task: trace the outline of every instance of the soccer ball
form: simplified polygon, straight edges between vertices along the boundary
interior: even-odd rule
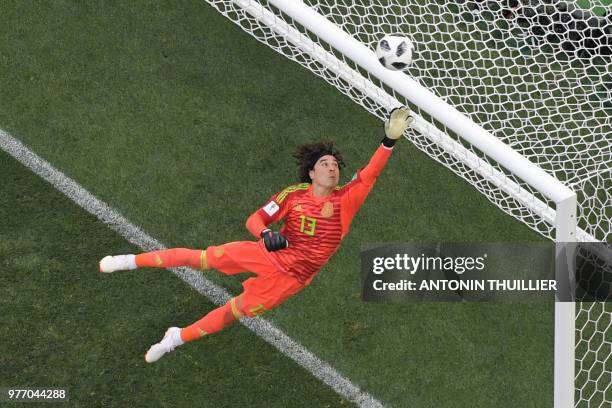
[[[379,61],[386,68],[394,71],[405,70],[411,65],[413,56],[414,46],[413,42],[407,37],[401,34],[387,34],[378,43],[376,49],[376,54]]]

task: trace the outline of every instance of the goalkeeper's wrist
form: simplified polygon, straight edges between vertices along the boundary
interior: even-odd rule
[[[382,141],[382,145],[388,148],[393,148],[395,144],[397,141],[397,139],[392,139],[385,135],[385,136]]]
[[[271,229],[267,228],[263,229],[260,233],[260,237],[263,238],[265,234],[268,234],[266,233],[271,232]]]

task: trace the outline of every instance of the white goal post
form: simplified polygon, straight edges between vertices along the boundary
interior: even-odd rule
[[[417,114],[414,128],[406,136],[417,147],[467,181],[503,210],[545,236],[559,242],[585,241],[590,242],[605,241],[610,235],[610,220],[606,218],[612,176],[606,159],[610,146],[599,142],[585,147],[585,152],[594,152],[595,162],[582,154],[571,166],[585,166],[589,172],[581,179],[569,180],[555,165],[567,152],[554,152],[555,146],[562,145],[567,140],[560,137],[547,145],[546,130],[551,128],[559,119],[543,120],[540,127],[533,127],[529,121],[538,122],[538,117],[505,116],[496,111],[468,115],[465,109],[471,107],[472,96],[467,97],[462,112],[451,102],[462,101],[462,95],[440,95],[440,84],[433,80],[437,93],[430,90],[425,75],[417,77],[387,70],[379,64],[374,54],[371,39],[381,37],[374,22],[379,22],[386,30],[399,32],[406,7],[387,1],[376,1],[364,6],[351,0],[325,1],[275,0],[206,0],[214,7],[260,41],[312,71],[382,120],[393,107],[409,104]],[[576,375],[576,303],[567,302],[555,304],[555,408],[590,406],[592,396],[576,391],[575,379],[592,369],[580,365],[581,374]],[[551,101],[557,101],[558,96],[549,90],[531,91],[533,99],[548,95]],[[527,141],[514,143],[513,126],[522,133]],[[480,116],[492,118],[486,129],[477,122]],[[494,130],[506,118],[502,139]],[[610,123],[608,118],[597,129],[605,134]],[[494,50],[478,50],[484,55],[503,55]],[[500,94],[487,95],[491,103],[499,102]],[[417,57],[427,54],[417,40]],[[580,313],[590,319],[589,310],[578,305]],[[431,67],[415,67],[419,73],[435,69]],[[441,10],[440,2],[432,2],[432,10]],[[539,106],[537,116],[551,109]],[[569,133],[575,125],[560,125]],[[596,189],[593,197],[586,195],[593,185]],[[603,374],[610,375],[606,370],[610,359],[608,354]],[[469,49],[465,55],[479,57]],[[606,391],[597,389],[594,394],[603,395]],[[418,11],[420,6],[412,6],[409,11]],[[361,32],[359,24],[369,25]],[[443,45],[438,48],[441,55],[445,52]],[[482,90],[478,83],[473,86]]]

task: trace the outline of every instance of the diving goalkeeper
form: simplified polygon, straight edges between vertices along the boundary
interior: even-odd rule
[[[267,203],[248,218],[246,228],[260,240],[233,242],[198,250],[177,248],[132,255],[106,256],[99,263],[100,273],[148,267],[164,268],[186,266],[203,270],[212,268],[229,275],[250,271],[256,275],[243,283],[244,291],[224,305],[212,311],[196,322],[184,328],[172,327],[167,330],[162,340],[149,348],[144,360],[151,363],[183,344],[217,332],[232,324],[243,316],[254,317],[277,306],[306,287],[338,248],[352,221],[386,164],[397,141],[414,120],[407,107],[393,110],[385,125],[385,137],[367,165],[358,171],[355,178],[339,188],[340,169],[344,164],[341,156],[331,141],[303,145],[297,149],[294,155],[298,162],[300,183],[288,187],[271,197]],[[273,231],[268,227],[282,219],[286,221],[280,231]]]

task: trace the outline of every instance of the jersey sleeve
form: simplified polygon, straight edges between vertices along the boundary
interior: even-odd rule
[[[354,180],[342,187],[341,208],[341,218],[342,222],[343,236],[347,233],[352,220],[365,200],[388,161],[392,153],[393,148],[387,147],[381,144],[375,152],[366,166],[358,171]]]
[[[259,238],[262,231],[267,227],[262,217],[259,213],[259,211],[255,211],[247,220],[246,223],[246,227],[249,231],[254,237]]]
[[[288,187],[288,188],[277,193],[272,196],[263,207],[260,208],[252,214],[247,220],[246,227],[253,235],[259,238],[262,229],[281,220],[286,215],[289,208],[288,203],[290,201],[287,197],[287,190],[292,187]]]
[[[357,179],[362,181],[365,185],[373,185],[377,178],[381,173],[388,161],[392,153],[393,149],[385,146],[381,144],[375,152],[371,158],[367,165],[358,171],[357,175]]]

